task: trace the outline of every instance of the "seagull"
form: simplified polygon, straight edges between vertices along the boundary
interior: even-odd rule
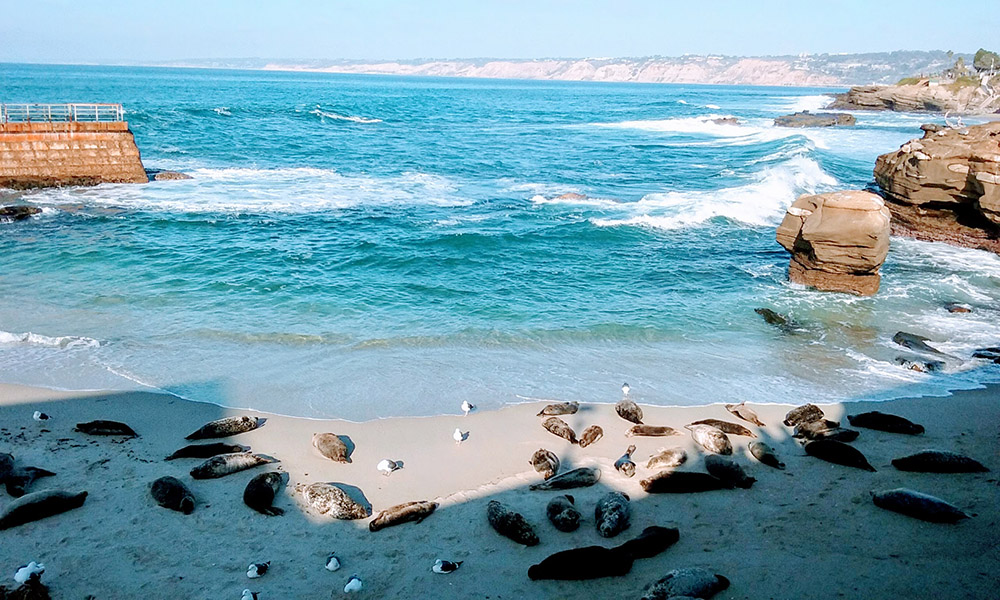
[[[252,592],[248,589],[244,589],[242,595],[242,600],[258,600],[258,592]]]
[[[45,570],[44,564],[33,561],[18,568],[14,576],[14,581],[19,584],[23,584],[29,581],[39,581],[41,576]]]
[[[359,592],[362,588],[362,582],[356,574],[351,576],[344,588],[345,593]]]
[[[630,387],[628,383],[623,383],[623,384],[621,388],[622,391],[624,396],[628,396],[628,395],[630,391]]]
[[[470,432],[462,432],[460,428],[456,428],[453,434],[453,438],[456,442],[456,444],[460,444],[468,438]]]
[[[454,572],[462,565],[463,561],[454,562],[437,559],[431,569],[434,573],[441,574],[449,574]]]
[[[326,561],[325,568],[329,571],[333,572],[339,570],[341,566],[339,559],[334,555],[336,554],[331,553]]]
[[[251,563],[248,568],[247,573],[247,578],[259,578],[267,572],[270,562],[270,561],[263,563]]]
[[[388,476],[392,472],[398,469],[402,468],[402,463],[398,461],[394,461],[389,459],[384,459],[379,462],[377,466],[377,470],[382,471],[384,475]]]
[[[40,422],[49,420],[51,418],[46,414],[39,411],[34,411],[32,418],[36,421]]]
[[[471,411],[476,410],[476,406],[472,404],[467,400],[463,400],[461,405],[461,409],[466,417]]]

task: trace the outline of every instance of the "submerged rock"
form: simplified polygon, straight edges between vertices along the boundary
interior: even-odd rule
[[[34,215],[41,213],[41,209],[36,207],[19,205],[9,205],[5,206],[0,206],[0,223],[7,223],[27,219]]]
[[[150,180],[157,181],[180,180],[194,179],[189,175],[176,171],[152,169],[147,169],[146,172]]]
[[[857,120],[852,115],[845,113],[811,113],[808,111],[802,111],[787,115],[781,116],[774,119],[774,125],[782,127],[820,127],[843,126],[854,126]]]

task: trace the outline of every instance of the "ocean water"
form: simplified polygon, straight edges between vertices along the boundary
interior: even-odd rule
[[[454,413],[464,398],[486,409],[535,398],[613,403],[626,380],[641,403],[680,405],[732,402],[827,402],[936,393],[1000,380],[1000,367],[968,360],[933,375],[907,371],[893,361],[904,352],[890,341],[899,329],[929,336],[945,351],[967,359],[973,348],[1000,343],[1000,257],[976,251],[894,238],[879,295],[868,299],[810,291],[786,282],[787,256],[773,238],[785,208],[800,194],[867,186],[875,157],[918,135],[926,116],[859,112],[857,127],[833,130],[774,129],[772,118],[798,109],[820,109],[837,90],[445,79],[173,69],[0,65],[2,101],[121,101],[147,167],[183,170],[192,180],[5,194],[44,210],[30,221],[0,226],[0,380],[72,389],[158,389],[201,401],[295,415],[352,419]],[[800,326],[793,332],[778,331],[753,312],[763,306],[790,315]],[[970,303],[973,314],[949,314],[941,305],[952,301]],[[711,118],[738,117],[740,125],[716,125]]]

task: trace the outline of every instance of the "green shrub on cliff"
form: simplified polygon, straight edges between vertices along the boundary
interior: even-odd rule
[[[981,84],[979,78],[974,76],[961,76],[956,78],[954,82],[950,83],[947,87],[953,92],[957,92],[962,89],[968,87],[977,87]]]
[[[1000,70],[1000,56],[996,53],[980,48],[974,56],[973,66],[978,72],[994,70]]]
[[[899,80],[895,85],[913,85],[919,83],[922,79],[918,77],[906,77]]]

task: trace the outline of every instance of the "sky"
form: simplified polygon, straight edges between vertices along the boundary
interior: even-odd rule
[[[0,27],[0,62],[73,63],[128,63],[213,58],[398,59],[437,58],[499,58],[677,56],[685,54],[768,55],[869,52],[899,50],[949,50],[972,53],[981,46],[1000,48],[1000,13],[994,0],[962,2],[960,15],[955,15],[956,2],[917,0],[853,0],[821,3],[766,0],[715,1],[633,0],[600,1],[528,0],[268,0],[100,0],[96,2],[53,0],[6,0]]]

